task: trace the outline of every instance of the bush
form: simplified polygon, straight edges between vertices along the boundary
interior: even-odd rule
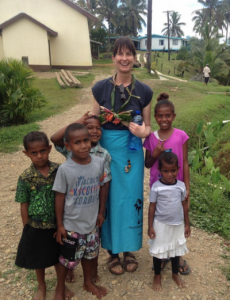
[[[182,46],[180,50],[179,50],[177,55],[176,58],[178,60],[189,60],[191,55],[190,54],[189,50],[184,46]]]
[[[45,105],[46,101],[40,90],[32,85],[34,79],[34,75],[32,70],[21,61],[14,59],[5,59],[0,62],[0,112],[1,122],[0,126],[13,124],[14,125],[26,123],[29,115],[32,111]]]

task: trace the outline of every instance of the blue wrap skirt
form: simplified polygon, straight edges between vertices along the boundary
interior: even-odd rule
[[[100,141],[101,146],[109,152],[112,158],[111,165],[111,171],[112,179],[110,182],[110,188],[107,203],[107,218],[102,227],[101,240],[102,247],[113,252],[113,254],[130,251],[138,251],[142,246],[143,216],[143,190],[144,168],[144,162],[143,149],[136,151],[128,150],[129,130],[103,130],[102,137]],[[131,163],[131,169],[127,174],[125,171],[125,166],[128,166],[128,159]]]

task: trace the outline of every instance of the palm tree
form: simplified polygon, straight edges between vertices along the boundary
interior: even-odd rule
[[[113,24],[116,28],[117,24],[117,20],[118,10],[117,6],[118,4],[118,0],[101,0],[98,2],[98,6],[96,9],[96,13],[98,17],[99,22],[107,21],[108,25],[108,30],[109,46],[110,48],[110,25]]]
[[[224,21],[224,11],[223,0],[198,0],[198,2],[204,6],[203,10],[204,16],[204,22],[213,23],[213,26],[217,26],[217,28],[221,30],[223,34],[223,28],[225,28],[226,27]]]
[[[223,7],[225,11],[224,15],[226,24],[226,42],[227,44],[228,36],[228,31],[230,20],[230,0],[224,0],[223,3]]]
[[[181,17],[181,15],[177,12],[173,12],[170,14],[169,25],[169,33],[168,30],[168,23],[164,23],[164,26],[166,26],[162,31],[163,35],[168,36],[168,35],[174,37],[181,37],[185,34],[184,33],[180,27],[184,25],[186,25],[187,24],[183,22],[179,22]]]
[[[146,0],[121,0],[122,5],[121,6],[122,11],[124,15],[125,22],[129,30],[131,35],[137,37],[138,31],[142,31],[142,25],[146,26],[146,23],[143,17],[143,16],[147,16],[147,7]]]
[[[204,22],[205,22],[203,9],[199,10],[197,10],[192,13],[196,15],[192,18],[193,23],[194,21],[195,23],[193,29],[195,32],[200,34],[203,26],[204,26]]]

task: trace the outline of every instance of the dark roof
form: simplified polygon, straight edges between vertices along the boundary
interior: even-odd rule
[[[58,36],[58,32],[55,31],[51,29],[42,23],[33,18],[25,13],[19,13],[19,14],[10,19],[6,21],[1,24],[0,25],[0,34],[2,30],[2,29],[7,26],[20,19],[21,18],[25,18],[31,21],[47,31],[47,34],[53,36]]]
[[[97,41],[91,40],[90,38],[90,42],[94,44],[98,44],[101,45],[103,44]]]
[[[68,5],[72,8],[81,13],[81,14],[94,21],[97,21],[98,20],[97,17],[96,17],[89,12],[82,8],[76,4],[72,2],[71,2],[68,0],[60,0],[63,2]]]

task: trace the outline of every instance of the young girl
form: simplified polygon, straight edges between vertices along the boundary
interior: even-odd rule
[[[169,95],[166,93],[161,93],[158,97],[154,112],[155,119],[161,129],[152,133],[147,137],[143,145],[146,148],[145,165],[146,168],[151,168],[150,173],[150,188],[153,183],[160,179],[160,174],[158,168],[158,159],[161,153],[167,149],[171,149],[178,156],[179,164],[180,169],[178,173],[177,178],[185,183],[187,193],[186,198],[189,208],[189,176],[188,153],[188,141],[189,137],[184,131],[172,127],[172,124],[176,117],[175,110],[173,103],[169,99]],[[180,258],[179,271],[181,275],[188,275],[191,271],[186,261]],[[162,269],[165,267],[166,263],[163,262]]]
[[[155,182],[152,186],[149,198],[150,203],[149,210],[149,221],[148,234],[150,238],[148,243],[150,247],[149,251],[154,261],[154,268],[155,274],[153,284],[153,288],[156,292],[161,290],[161,277],[160,273],[161,269],[161,260],[167,258],[171,258],[172,268],[172,277],[173,279],[179,287],[185,287],[185,282],[178,276],[179,268],[179,256],[183,255],[188,252],[185,237],[190,237],[190,230],[187,201],[185,201],[186,193],[185,183],[176,179],[179,171],[178,158],[173,152],[165,152],[160,155],[158,162],[159,166],[159,171],[161,175],[161,179]]]

